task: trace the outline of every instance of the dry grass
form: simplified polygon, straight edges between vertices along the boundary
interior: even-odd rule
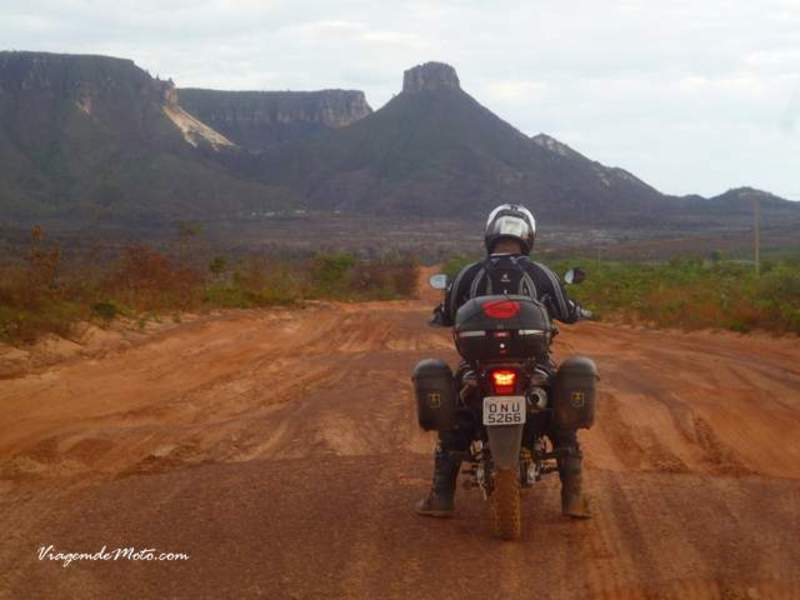
[[[346,253],[318,255],[310,259],[277,259],[261,255],[250,256],[234,262],[219,256],[204,264],[187,264],[185,243],[174,256],[143,244],[125,247],[116,258],[101,266],[88,261],[64,261],[60,247],[47,243],[41,228],[32,230],[29,249],[14,262],[0,266],[0,341],[28,344],[47,332],[67,336],[75,322],[90,320],[101,324],[121,315],[138,318],[223,307],[247,308],[274,305],[291,305],[313,297],[356,301],[409,297],[416,292],[417,262],[402,255],[363,262]]]

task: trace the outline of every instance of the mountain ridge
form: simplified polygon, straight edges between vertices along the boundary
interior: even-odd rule
[[[700,218],[700,224],[751,211],[753,198],[761,199],[766,217],[800,208],[774,195],[751,188],[735,188],[712,198],[667,196],[623,168],[604,166],[545,133],[528,137],[465,92],[453,66],[433,61],[405,70],[400,93],[374,112],[360,90],[325,90],[305,92],[232,92],[176,87],[172,81],[155,78],[126,58],[17,51],[0,53],[0,206],[4,218],[35,219],[45,216],[92,221],[161,221],[178,218],[233,217],[295,210],[423,217],[479,216],[500,202],[523,202],[553,223],[654,225]]]

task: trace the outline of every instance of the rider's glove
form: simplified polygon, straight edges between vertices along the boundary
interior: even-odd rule
[[[433,311],[433,315],[428,324],[433,327],[445,327],[444,313],[442,305],[438,305]]]

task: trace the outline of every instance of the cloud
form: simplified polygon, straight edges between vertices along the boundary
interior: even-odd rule
[[[524,101],[528,102],[544,96],[549,91],[549,85],[545,82],[537,81],[515,80],[501,80],[488,82],[487,89],[489,98],[500,101]]]
[[[781,128],[786,135],[791,135],[797,133],[797,123],[800,122],[800,84],[787,104],[785,112],[781,121]]]
[[[317,41],[327,39],[339,39],[362,34],[368,27],[364,24],[359,22],[342,20],[327,20],[304,23],[288,29],[290,34],[299,36],[304,39]]]
[[[423,48],[429,46],[426,42],[416,34],[393,31],[367,31],[360,36],[362,41],[372,44],[393,45],[409,47]]]

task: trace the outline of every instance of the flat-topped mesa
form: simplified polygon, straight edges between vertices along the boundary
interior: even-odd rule
[[[173,80],[155,79],[131,60],[95,55],[77,55],[22,51],[2,51],[0,55],[0,93],[29,96],[46,94],[57,102],[71,103],[86,114],[100,117],[101,113],[115,119],[130,117],[134,120],[139,118],[134,115],[137,109],[146,106],[157,107],[177,104],[177,97]]]
[[[190,113],[238,145],[255,152],[260,152],[275,144],[297,140],[330,129],[345,127],[367,116],[372,112],[362,91],[352,90],[325,90],[309,92],[227,91],[187,88],[178,89],[179,104]]]
[[[415,93],[423,91],[429,91],[441,89],[460,89],[460,83],[458,77],[454,68],[448,64],[436,62],[428,62],[404,71],[403,92],[408,93]]]
[[[334,89],[307,92],[287,91],[283,92],[267,91],[225,91],[194,88],[183,88],[178,91],[180,102],[185,108],[207,122],[231,122],[238,121],[256,124],[282,124],[296,122],[312,123],[331,128],[344,127],[369,115],[372,111],[367,102],[363,91]]]

